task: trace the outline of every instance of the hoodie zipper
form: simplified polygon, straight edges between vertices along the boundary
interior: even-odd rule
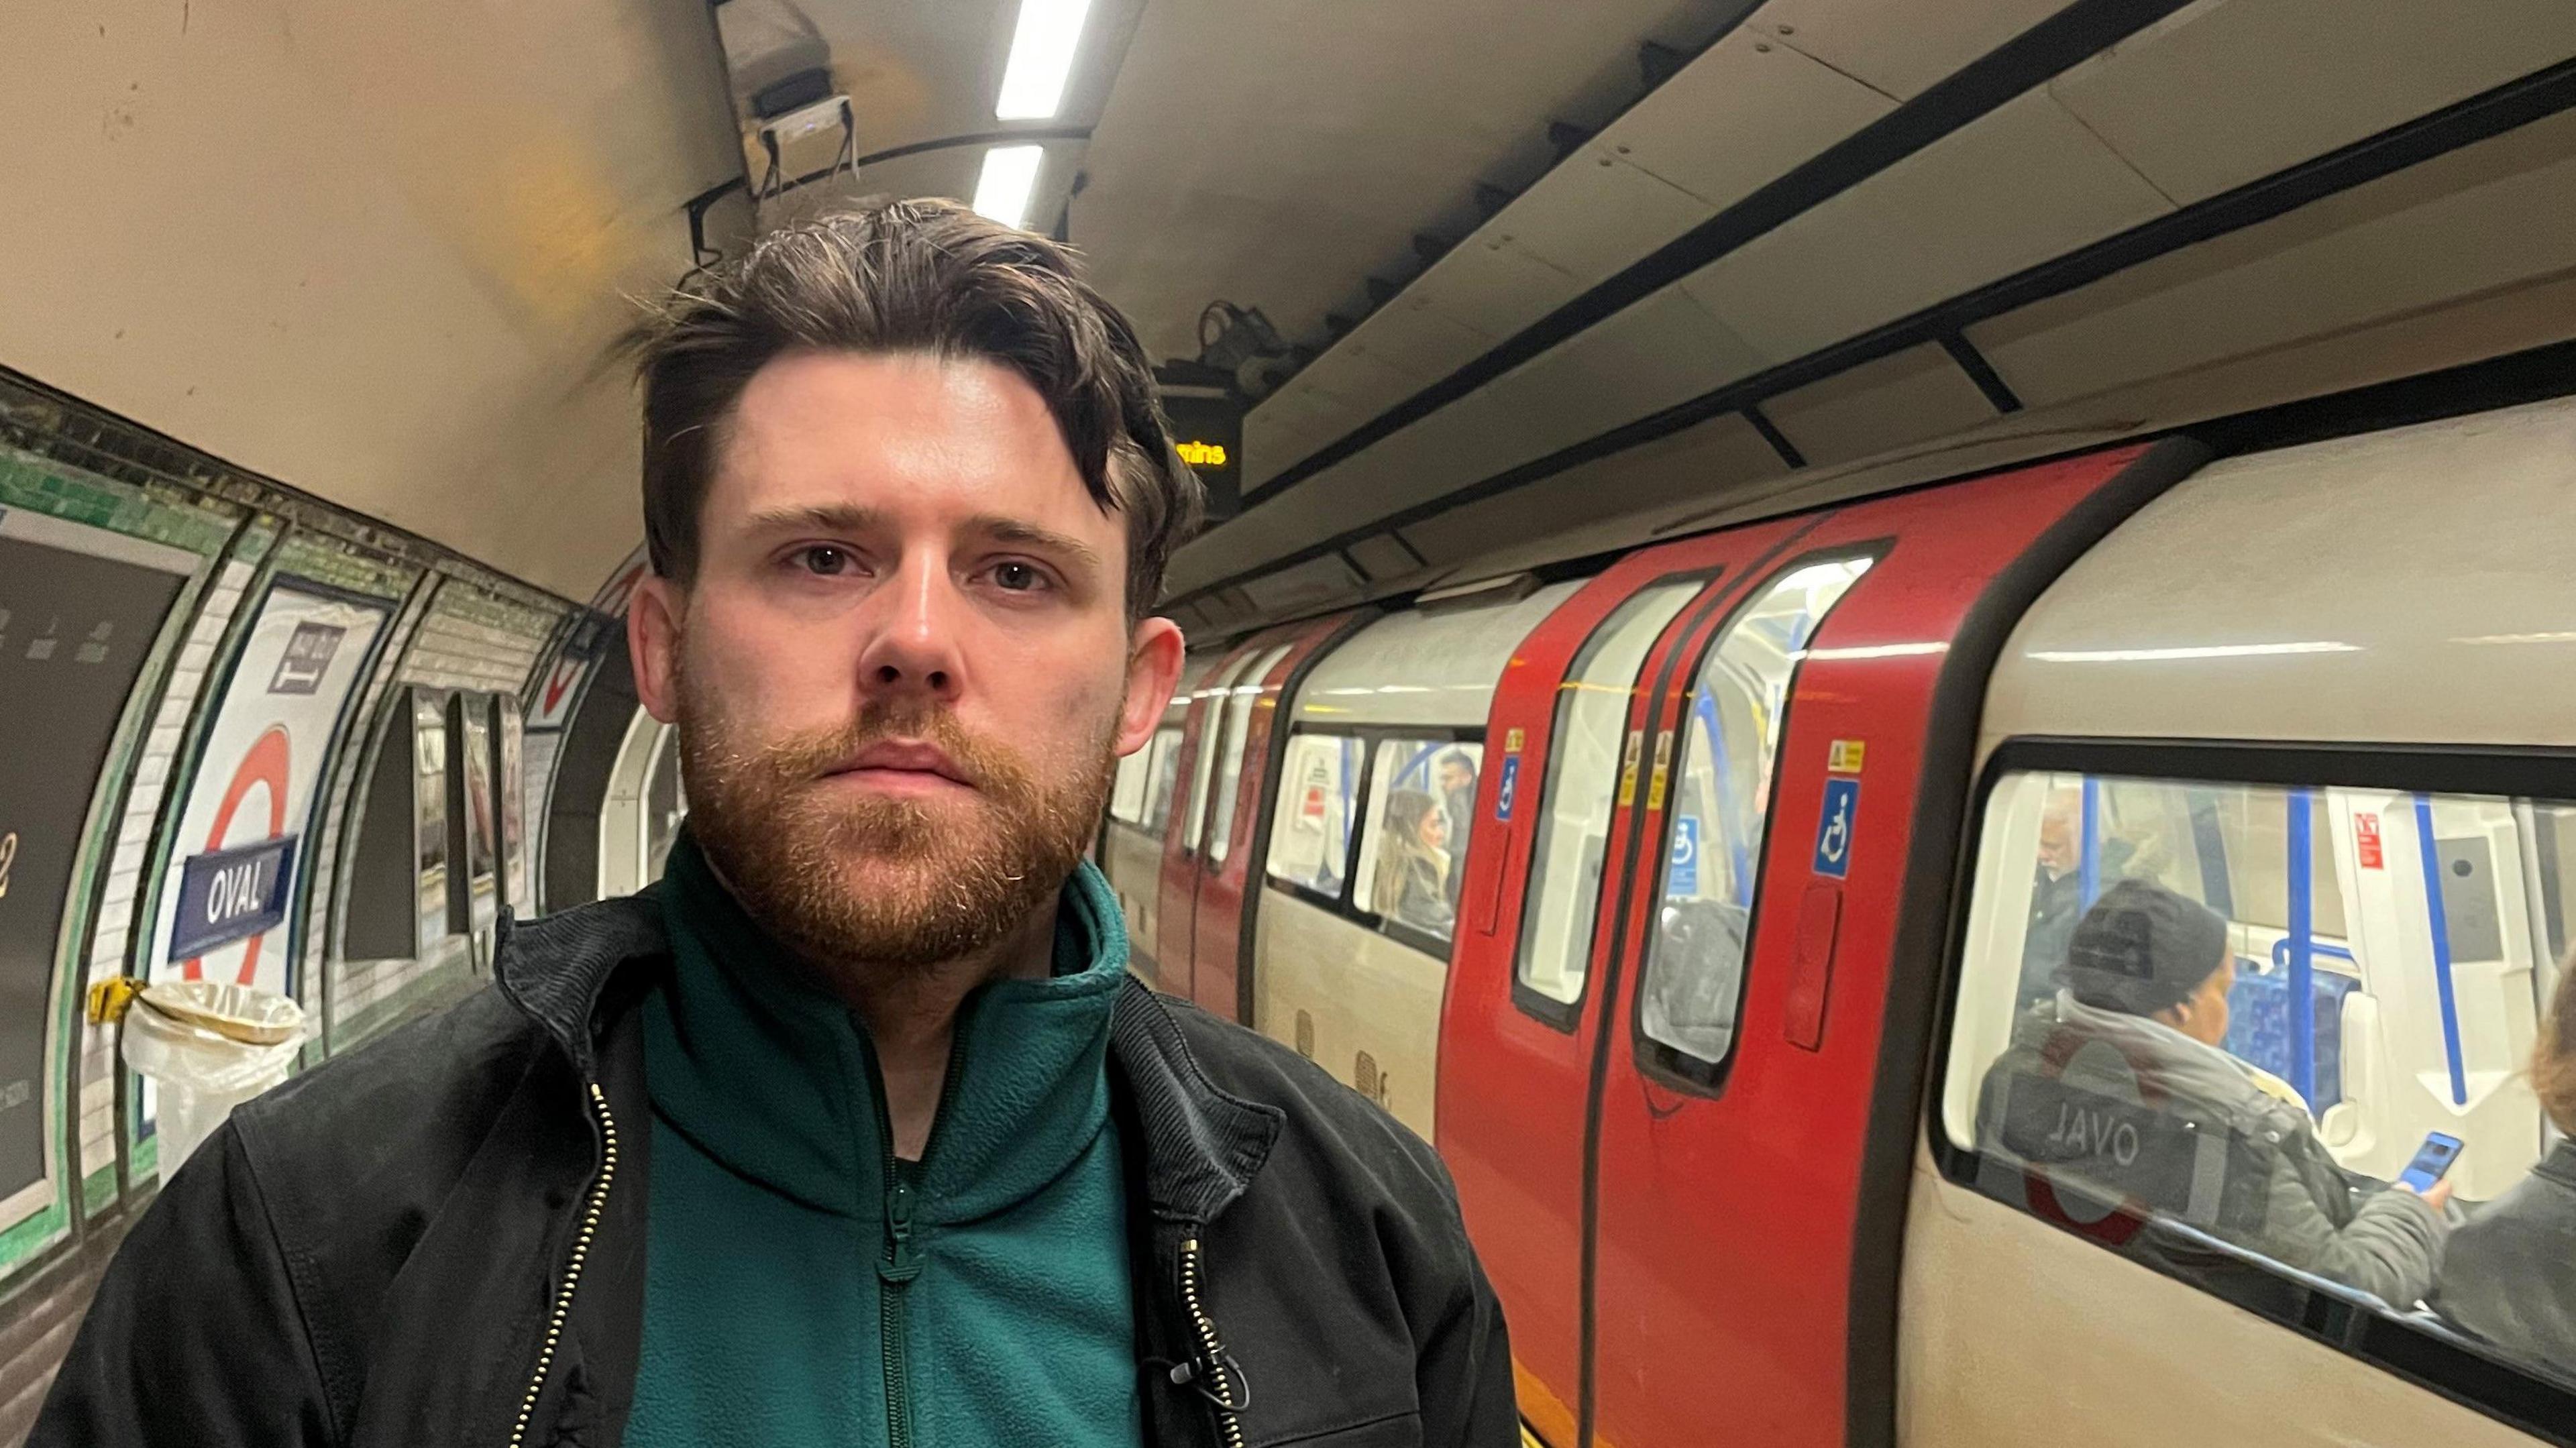
[[[910,1284],[919,1277],[923,1261],[913,1238],[917,1164],[908,1170],[896,1157],[883,1073],[873,1045],[862,1028],[859,1035],[876,1111],[885,1192],[886,1252],[879,1265],[881,1359],[887,1415],[889,1448],[912,1448],[914,1441],[911,1394],[907,1300]],[[949,1103],[954,1099],[963,1070],[963,1041],[953,1037],[940,1097],[921,1159],[926,1164]]]
[[[1201,1358],[1200,1374],[1214,1386],[1201,1392],[1209,1401],[1224,1448],[1244,1448],[1244,1435],[1232,1393],[1235,1379],[1226,1366],[1226,1356],[1215,1324],[1203,1308],[1199,1286],[1202,1246],[1195,1236],[1182,1242],[1180,1257],[1180,1286]]]
[[[522,1448],[533,1412],[552,1365],[614,1178],[617,1162],[617,1134],[613,1116],[600,1085],[587,1082],[592,1113],[601,1136],[602,1152],[600,1169],[587,1196],[584,1213],[544,1335],[535,1370],[523,1398],[510,1439],[510,1448]]]
[[[886,1154],[890,1185],[886,1202],[888,1242],[886,1257],[880,1264],[881,1346],[888,1419],[888,1448],[911,1448],[913,1441],[910,1397],[908,1327],[906,1301],[909,1284],[919,1276],[921,1261],[912,1241],[912,1185],[897,1174],[891,1151]]]

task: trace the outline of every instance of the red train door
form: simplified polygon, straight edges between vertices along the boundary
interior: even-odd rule
[[[1521,1410],[1555,1448],[1570,1448],[1580,1396],[1584,1145],[1589,1088],[1603,1013],[1596,981],[1607,940],[1596,928],[1600,886],[1636,841],[1627,826],[1641,762],[1645,703],[1678,635],[1718,606],[1738,575],[1795,530],[1786,520],[1657,547],[1625,558],[1569,598],[1525,641],[1500,680],[1488,718],[1487,750],[1442,1030],[1437,1111],[1439,1146],[1455,1177],[1469,1227],[1511,1322]]]
[[[1346,634],[1361,615],[1343,614],[1263,632],[1244,647],[1250,662],[1217,705],[1215,766],[1210,777],[1211,815],[1200,850],[1186,991],[1198,1006],[1224,1019],[1250,1022],[1249,997],[1241,968],[1249,935],[1248,881],[1266,841],[1272,774],[1278,762],[1276,718],[1286,690],[1328,643]]]
[[[1222,742],[1214,737],[1225,721],[1222,706],[1239,675],[1247,672],[1258,650],[1258,639],[1239,644],[1221,657],[1194,691],[1186,713],[1173,809],[1166,829],[1157,914],[1157,986],[1166,993],[1191,996],[1191,967],[1195,952],[1195,920],[1207,825],[1216,784],[1214,765],[1222,753]]]
[[[1724,606],[1691,619],[1652,700],[1638,833],[1599,974],[1611,1016],[1593,1062],[1582,1192],[1591,1226],[1581,1332],[1591,1353],[1577,1440],[1649,1448],[1729,1442],[1843,1445],[1846,1437],[1855,1228],[1890,970],[1934,970],[1935,960],[1892,960],[1933,695],[1950,647],[1987,585],[2049,526],[2137,455],[2128,449],[1843,508],[1815,520],[1784,553],[1738,576]]]

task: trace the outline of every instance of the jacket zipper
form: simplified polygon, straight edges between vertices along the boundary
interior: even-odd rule
[[[880,1267],[881,1345],[888,1418],[888,1448],[911,1448],[913,1441],[910,1395],[908,1328],[906,1301],[909,1284],[920,1274],[921,1262],[912,1240],[912,1185],[897,1173],[891,1149],[886,1153],[890,1183],[887,1199],[888,1248]]]
[[[1180,1283],[1185,1306],[1191,1320],[1202,1361],[1202,1375],[1216,1387],[1202,1392],[1210,1403],[1224,1448],[1244,1448],[1244,1435],[1235,1405],[1231,1407],[1234,1378],[1225,1366],[1226,1358],[1215,1324],[1203,1308],[1199,1288],[1201,1242],[1195,1236],[1182,1242],[1180,1258]]]
[[[583,1219],[568,1261],[563,1282],[555,1299],[533,1375],[528,1386],[510,1438],[510,1448],[522,1448],[532,1414],[549,1372],[614,1179],[617,1161],[617,1134],[613,1116],[600,1085],[588,1082],[589,1099],[602,1137],[602,1165],[587,1197]]]
[[[896,1157],[883,1073],[873,1045],[863,1029],[858,1033],[874,1099],[886,1193],[886,1254],[879,1264],[881,1361],[888,1419],[888,1448],[912,1448],[914,1441],[910,1384],[907,1299],[910,1285],[920,1274],[923,1262],[913,1239],[915,1183],[912,1178],[919,1165],[907,1172]],[[962,1074],[963,1042],[952,1041],[940,1099],[921,1158],[926,1163],[948,1104],[953,1100]]]

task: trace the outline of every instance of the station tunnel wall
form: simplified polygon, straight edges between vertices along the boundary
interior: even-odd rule
[[[22,1442],[107,1259],[161,1180],[150,1093],[119,1061],[117,1026],[89,1019],[90,988],[115,977],[234,980],[293,995],[307,1013],[306,1068],[473,990],[486,975],[498,916],[538,912],[548,789],[564,732],[612,633],[597,614],[0,370],[0,1207],[0,1446]]]

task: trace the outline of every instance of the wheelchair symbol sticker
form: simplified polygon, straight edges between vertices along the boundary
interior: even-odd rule
[[[1833,778],[1826,782],[1813,866],[1814,874],[1837,879],[1847,878],[1851,843],[1856,822],[1860,782],[1853,778]]]
[[[1699,889],[1697,859],[1699,847],[1699,821],[1695,816],[1683,815],[1676,818],[1676,831],[1671,845],[1666,886],[1666,895],[1696,895]]]

